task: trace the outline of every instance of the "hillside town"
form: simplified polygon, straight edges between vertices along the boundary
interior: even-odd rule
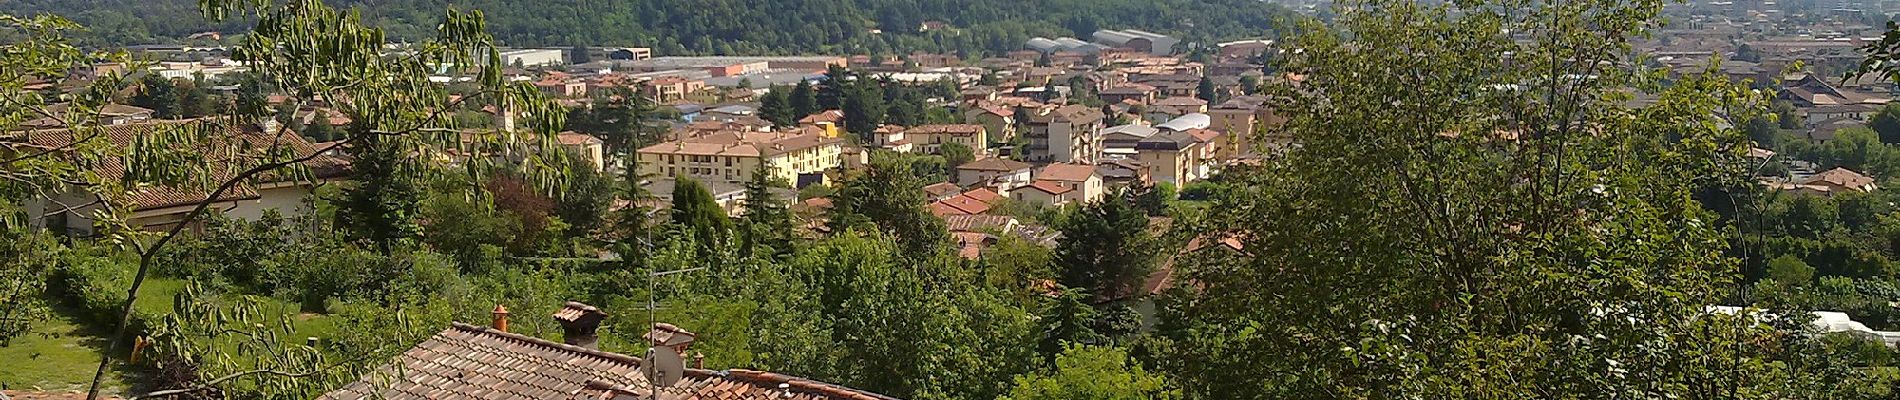
[[[163,44],[96,46],[68,41],[66,20],[43,16],[0,23],[0,255],[0,400],[129,398],[514,399],[729,399],[1406,398],[1573,397],[1692,398],[1743,370],[1786,380],[1747,383],[1765,398],[1895,398],[1900,382],[1900,198],[1891,192],[1900,164],[1900,28],[1889,15],[1900,3],[1699,0],[1642,6],[1535,7],[1529,16],[1414,2],[1274,4],[1309,17],[1260,34],[1221,37],[1078,17],[1071,35],[1006,35],[1008,52],[925,50],[749,55],[678,51],[679,42],[506,47],[482,33],[482,15],[450,10],[435,40],[399,42],[324,5],[203,3],[265,15],[244,33],[208,31]],[[943,18],[866,29],[931,36],[975,32]]]

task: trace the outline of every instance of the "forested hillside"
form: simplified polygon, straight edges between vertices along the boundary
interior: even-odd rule
[[[1264,35],[1292,14],[1280,7],[1253,0],[635,0],[560,2],[513,0],[470,0],[452,2],[455,6],[485,10],[491,32],[510,46],[570,46],[580,44],[654,47],[660,54],[886,53],[919,50],[938,52],[991,53],[1016,49],[1030,36],[1084,36],[1099,28],[1135,28],[1180,35],[1189,42]],[[194,0],[0,0],[0,9],[16,14],[57,13],[90,27],[89,44],[117,45],[161,42],[205,31],[235,32],[250,25],[241,19],[212,24],[199,14]],[[404,0],[341,0],[328,3],[357,8],[368,22],[388,27],[397,39],[416,39],[430,33],[443,8],[442,1]],[[951,30],[918,31],[922,21],[948,22]]]

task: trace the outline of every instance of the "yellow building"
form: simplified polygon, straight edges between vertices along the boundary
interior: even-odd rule
[[[670,177],[685,176],[704,181],[745,182],[763,161],[774,178],[789,183],[796,183],[800,175],[819,173],[840,167],[842,160],[842,140],[826,137],[819,130],[807,129],[787,132],[758,132],[724,131],[659,143],[639,150],[640,171],[645,174]]]
[[[939,148],[944,144],[953,143],[965,145],[978,155],[984,154],[989,142],[986,126],[974,124],[930,124],[916,126],[903,131],[904,138],[917,146],[923,153],[940,154]]]

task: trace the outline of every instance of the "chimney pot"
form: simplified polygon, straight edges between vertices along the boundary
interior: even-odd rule
[[[493,317],[492,326],[495,329],[502,332],[508,332],[508,318],[509,312],[503,305],[498,304],[491,313]]]
[[[562,327],[564,343],[590,349],[598,349],[597,345],[598,339],[597,330],[602,320],[608,315],[592,306],[577,302],[570,301],[565,303],[562,309],[556,312],[553,316]]]

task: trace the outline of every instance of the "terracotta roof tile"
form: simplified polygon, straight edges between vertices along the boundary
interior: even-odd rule
[[[1032,164],[996,157],[989,157],[967,162],[956,167],[956,169],[963,170],[988,171],[1016,171],[1033,167]]]
[[[1056,163],[1047,165],[1033,177],[1037,180],[1051,180],[1069,182],[1082,182],[1087,180],[1095,174],[1095,167],[1081,164]]]
[[[321,399],[612,399],[645,398],[653,390],[639,371],[640,360],[631,356],[552,342],[547,340],[454,322],[450,327],[410,349],[387,366],[327,394]],[[659,388],[661,399],[700,399],[893,400],[887,396],[791,376],[757,371],[687,369],[685,377],[672,387]]]
[[[129,147],[138,138],[159,135],[188,135],[202,132],[204,140],[185,139],[199,148],[213,169],[212,179],[227,179],[239,170],[251,167],[248,160],[256,157],[238,157],[239,152],[261,153],[275,146],[288,154],[309,155],[323,149],[309,143],[294,132],[286,130],[277,135],[268,135],[254,126],[223,123],[208,119],[198,120],[152,121],[117,125],[86,127],[76,131],[69,129],[41,129],[25,131],[27,146],[42,148],[57,148],[69,145],[76,141],[100,140],[119,148]],[[128,194],[138,210],[150,210],[197,203],[209,197],[213,187],[192,185],[153,186],[148,185]],[[348,161],[323,154],[302,164],[319,179],[341,176],[347,171]],[[126,173],[125,158],[109,156],[98,160],[87,160],[81,164],[91,164],[93,170],[108,179],[120,180]],[[247,183],[227,192],[217,200],[255,199],[259,196],[255,188]],[[274,171],[259,175],[258,183],[272,183],[286,181]]]

